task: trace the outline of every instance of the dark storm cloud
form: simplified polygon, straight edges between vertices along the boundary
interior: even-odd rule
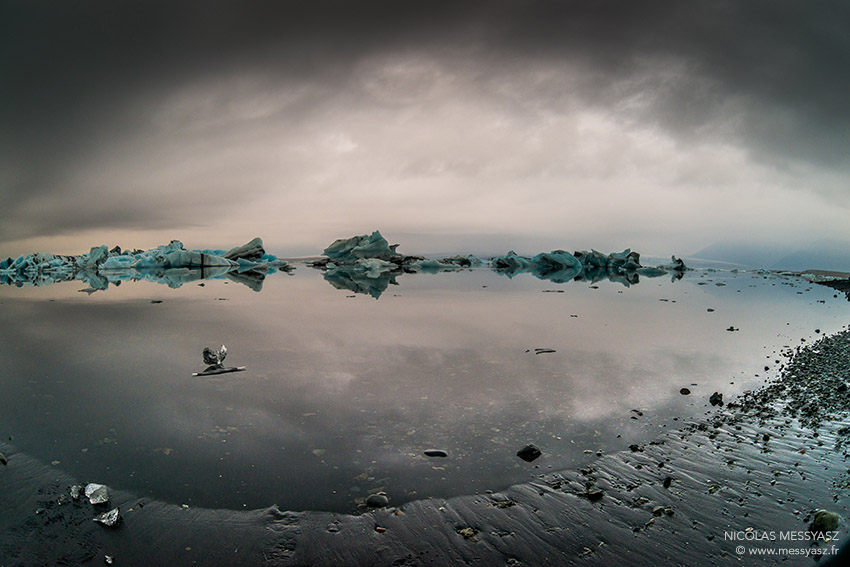
[[[846,170],[850,144],[850,113],[845,98],[850,89],[850,4],[838,1],[810,2],[753,1],[749,2],[604,1],[400,2],[395,1],[219,2],[5,1],[0,2],[0,167],[0,194],[5,215],[20,215],[19,223],[3,223],[2,237],[79,228],[111,222],[121,226],[185,222],[186,210],[213,209],[214,197],[199,204],[194,195],[157,195],[157,209],[142,195],[69,184],[69,172],[118,140],[144,136],[153,107],[179,87],[250,70],[268,78],[270,88],[303,83],[323,86],[291,119],[302,119],[355,81],[359,62],[375,55],[424,53],[448,65],[459,64],[482,89],[504,80],[516,71],[539,63],[568,64],[583,71],[573,94],[589,105],[614,111],[632,97],[640,97],[639,121],[662,128],[684,142],[708,135],[733,137],[762,160],[779,164],[790,159],[834,170]],[[527,94],[541,109],[564,95],[555,84]],[[32,221],[24,214],[46,198],[66,205],[50,207]],[[111,213],[120,203],[125,203],[121,214]]]

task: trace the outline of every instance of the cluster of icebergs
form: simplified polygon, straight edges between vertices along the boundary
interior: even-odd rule
[[[287,262],[265,252],[261,238],[256,238],[245,244],[227,251],[219,250],[186,250],[180,241],[173,240],[168,244],[148,250],[122,251],[119,246],[109,249],[105,245],[91,248],[90,252],[77,256],[42,254],[22,255],[15,259],[9,258],[0,261],[0,283],[15,285],[30,285],[41,286],[64,281],[81,280],[95,290],[105,289],[111,284],[118,285],[122,282],[144,280],[163,283],[175,288],[187,283],[203,279],[224,277],[248,286],[257,291],[261,289],[265,275],[277,271],[287,271],[292,268]]]
[[[653,267],[642,267],[639,254],[628,249],[620,253],[604,254],[594,250],[570,253],[562,250],[541,253],[531,257],[518,255],[514,252],[484,260],[471,255],[431,259],[400,254],[396,245],[390,245],[378,230],[371,234],[336,240],[324,250],[321,258],[307,264],[323,271],[325,280],[335,287],[378,298],[391,285],[397,285],[397,276],[407,273],[431,273],[454,271],[486,265],[498,273],[510,277],[527,272],[538,278],[554,282],[611,280],[627,286],[638,283],[640,276],[656,277],[668,274],[680,279],[686,268],[682,260],[673,257],[670,264]],[[0,260],[0,283],[19,285],[44,285],[64,281],[81,280],[95,290],[105,289],[111,284],[117,285],[124,281],[149,280],[176,288],[186,283],[203,279],[224,277],[261,291],[265,275],[281,271],[287,272],[294,269],[288,262],[266,253],[259,237],[230,250],[186,250],[181,242],[174,240],[169,244],[148,250],[122,251],[118,246],[110,250],[105,246],[92,248],[89,253],[76,256],[34,254]]]
[[[371,234],[336,240],[323,251],[323,257],[309,264],[324,271],[324,278],[335,287],[369,295],[377,298],[391,285],[397,285],[396,276],[405,273],[432,273],[470,268],[487,264],[492,270],[510,277],[522,273],[529,273],[538,278],[562,284],[573,280],[595,282],[605,279],[621,283],[627,286],[638,283],[640,276],[656,277],[671,273],[674,278],[681,278],[686,268],[683,261],[674,257],[670,264],[653,267],[642,267],[639,254],[628,249],[620,253],[604,254],[594,250],[571,253],[561,250],[541,253],[531,257],[519,255],[512,251],[485,261],[473,256],[454,256],[435,260],[417,256],[406,256],[397,252],[398,245],[390,245],[378,230]]]

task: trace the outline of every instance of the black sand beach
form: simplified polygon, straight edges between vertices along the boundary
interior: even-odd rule
[[[319,512],[284,512],[275,507],[251,512],[216,511],[169,505],[114,491],[107,506],[69,499],[69,487],[80,482],[16,451],[13,439],[0,444],[8,463],[0,469],[4,490],[0,493],[3,566],[99,564],[108,555],[119,565],[389,565],[610,565],[626,561],[632,565],[667,565],[810,564],[817,555],[831,556],[846,539],[843,530],[848,513],[847,441],[850,437],[847,409],[850,405],[850,329],[783,353],[781,371],[761,388],[713,408],[705,399],[705,416],[657,439],[622,452],[604,455],[583,469],[542,474],[533,482],[516,485],[500,492],[418,501],[352,516]],[[813,540],[809,527],[819,508],[839,515],[838,536]],[[94,515],[118,505],[123,521],[113,529],[92,522]]]

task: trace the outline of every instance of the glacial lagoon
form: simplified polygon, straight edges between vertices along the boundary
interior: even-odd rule
[[[850,316],[850,304],[841,294],[796,277],[757,272],[696,269],[677,277],[642,278],[635,286],[613,281],[555,283],[525,274],[509,277],[484,267],[432,274],[401,274],[377,297],[331,286],[320,271],[295,261],[296,270],[265,277],[261,290],[224,278],[195,281],[174,289],[143,280],[94,291],[77,280],[41,287],[0,286],[0,355],[4,390],[0,402],[0,434],[16,454],[80,482],[97,482],[147,501],[193,509],[322,511],[338,514],[367,514],[363,501],[371,494],[385,493],[392,508],[422,500],[496,492],[558,470],[575,470],[703,418],[712,408],[708,398],[717,391],[728,401],[774,377],[786,360],[783,353],[841,329]],[[191,375],[203,369],[202,349],[227,344],[227,363],[247,367],[244,372],[202,377]],[[516,452],[527,443],[538,445],[543,455],[531,463],[518,459]],[[447,457],[426,457],[428,448],[446,451]]]

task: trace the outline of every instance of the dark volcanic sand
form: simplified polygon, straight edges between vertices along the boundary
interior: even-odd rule
[[[850,331],[846,330],[791,353],[781,375],[760,389],[716,409],[706,405],[705,418],[633,450],[603,456],[583,470],[543,474],[535,482],[513,486],[499,493],[419,501],[353,516],[319,512],[288,513],[273,508],[251,512],[215,511],[168,505],[114,492],[111,504],[120,506],[123,522],[111,530],[91,521],[97,511],[85,501],[70,502],[67,489],[79,479],[70,478],[19,453],[12,444],[0,443],[9,465],[0,466],[0,566],[103,564],[105,554],[115,556],[115,565],[309,565],[313,566],[514,565],[683,565],[812,564],[813,559],[800,553],[828,551],[844,542],[848,505],[847,442],[850,437],[847,411],[850,406]],[[725,533],[768,532],[802,535],[819,507],[841,515],[838,541],[811,546],[808,541],[740,541]],[[753,548],[774,550],[775,555],[752,556]],[[779,555],[779,549],[793,550],[795,555]],[[743,557],[735,549],[743,544]]]

